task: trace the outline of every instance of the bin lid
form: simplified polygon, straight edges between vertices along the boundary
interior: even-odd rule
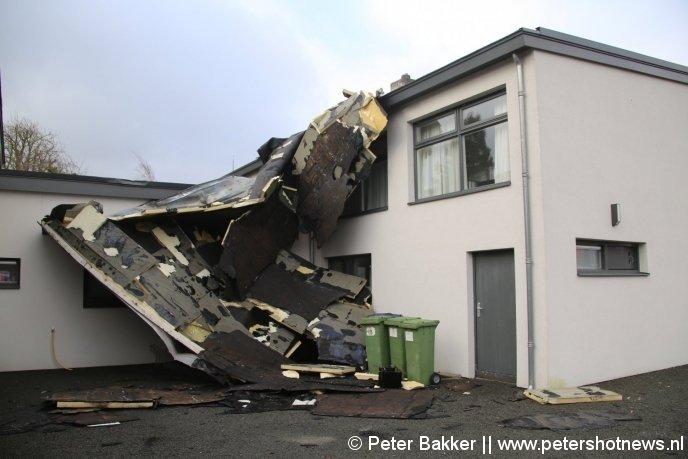
[[[399,327],[406,329],[417,329],[427,327],[435,327],[439,324],[440,320],[433,320],[418,318],[409,318],[409,319],[398,324]]]
[[[363,325],[377,325],[382,323],[391,318],[402,317],[398,314],[388,313],[378,313],[365,316],[359,323]]]
[[[398,327],[402,326],[401,324],[408,320],[413,320],[420,319],[417,317],[412,317],[400,316],[398,317],[388,318],[384,323],[389,326],[394,326]]]

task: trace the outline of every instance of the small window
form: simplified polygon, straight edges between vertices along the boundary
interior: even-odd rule
[[[455,112],[431,120],[423,123],[416,127],[416,137],[418,141],[426,141],[443,135],[447,133],[454,132],[456,129],[456,114]]]
[[[83,269],[83,308],[116,308],[127,307],[113,292],[106,288],[103,284],[87,271]]]
[[[598,270],[602,269],[602,247],[599,245],[577,245],[577,269]]]
[[[352,194],[347,199],[342,216],[350,216],[362,214],[374,211],[387,209],[387,163],[386,158],[374,161],[370,174],[364,181],[360,182]]]
[[[455,109],[414,125],[415,185],[416,201],[439,197],[450,196],[499,184],[508,184],[510,180],[510,170],[508,140],[506,93],[501,93]]]
[[[361,181],[346,201],[342,216],[346,217],[351,216],[386,210],[388,205],[387,141],[386,133],[383,133],[380,137],[373,142],[370,147],[372,152],[377,158],[373,163],[369,175],[365,180]]]
[[[372,290],[372,273],[371,254],[363,254],[358,255],[335,257],[328,258],[328,263],[329,269],[356,276],[361,277],[366,279],[368,288]]]
[[[588,275],[594,276],[597,275],[608,276],[621,275],[647,275],[640,271],[640,251],[642,244],[630,242],[608,241],[590,240],[576,239],[576,254],[578,274],[583,276]]]
[[[471,106],[467,107],[462,110],[462,122],[464,127],[468,127],[484,121],[489,120],[501,115],[506,115],[506,95],[503,94],[499,96]]]
[[[20,258],[0,258],[0,289],[20,289],[20,276],[21,272],[20,267]]]

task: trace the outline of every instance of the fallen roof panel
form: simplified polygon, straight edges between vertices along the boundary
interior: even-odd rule
[[[360,92],[315,118],[305,131],[284,139],[270,139],[259,151],[264,163],[255,180],[229,175],[192,187],[174,196],[105,217],[98,202],[57,206],[40,225],[78,262],[156,330],[175,358],[225,381],[236,380],[273,387],[294,387],[304,383],[282,377],[278,364],[290,361],[283,356],[302,353],[304,341],[313,341],[322,359],[356,365],[364,364],[363,339],[356,322],[371,308],[359,299],[366,296],[365,279],[317,267],[288,252],[301,231],[312,231],[321,246],[333,232],[346,198],[366,176],[375,157],[367,148],[386,126],[386,116],[372,95]],[[179,351],[173,341],[182,344],[189,352]],[[354,302],[342,306],[344,298]]]

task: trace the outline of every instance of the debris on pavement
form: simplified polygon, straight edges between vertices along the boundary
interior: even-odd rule
[[[536,430],[537,429],[558,431],[565,430],[587,430],[614,426],[623,421],[640,421],[641,418],[628,414],[615,413],[604,411],[579,411],[575,412],[545,413],[534,414],[511,419],[507,419],[500,422],[502,426],[511,428]]]
[[[124,422],[130,422],[139,420],[140,419],[130,413],[121,411],[113,412],[96,411],[94,412],[86,412],[67,415],[61,415],[53,417],[52,424],[67,424],[82,427],[94,427],[119,425]]]
[[[150,408],[160,405],[165,406],[205,404],[222,401],[226,398],[226,389],[198,387],[187,387],[179,389],[157,389],[116,386],[112,387],[60,392],[52,393],[46,400],[56,403],[57,409],[68,408],[85,409],[89,408],[110,409]]]
[[[596,386],[582,386],[575,388],[549,389],[536,390],[534,389],[527,389],[522,393],[527,397],[541,404],[562,404],[581,403],[600,402],[621,401],[623,397],[619,394],[611,391],[603,390]]]
[[[425,385],[416,381],[409,380],[405,380],[400,383],[403,390],[416,390],[421,389],[426,387]]]
[[[321,364],[282,364],[281,367],[284,370],[290,370],[298,372],[315,373],[327,373],[338,376],[354,374],[357,369],[354,367],[341,365]]]
[[[446,388],[454,392],[459,392],[464,393],[469,392],[475,387],[480,385],[472,380],[465,378],[459,378],[457,379],[445,379],[442,384]]]
[[[317,396],[317,405],[311,414],[325,416],[338,416],[405,419],[422,417],[433,403],[433,394],[429,391],[407,391],[390,389],[382,392],[362,394],[325,394]]]
[[[282,139],[272,138],[258,150],[264,164],[255,179],[229,175],[190,188],[174,196],[105,217],[98,202],[59,205],[39,224],[64,250],[156,331],[175,360],[207,373],[224,383],[249,383],[271,389],[294,388],[303,383],[283,376],[279,366],[284,363],[321,361],[362,367],[365,362],[364,336],[357,323],[372,311],[365,279],[317,267],[289,251],[300,232],[308,234],[321,246],[333,233],[347,197],[369,173],[375,156],[368,148],[386,127],[386,116],[373,95],[359,91],[313,120],[305,131]]]

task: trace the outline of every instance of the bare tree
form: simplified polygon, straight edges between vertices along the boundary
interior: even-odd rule
[[[22,118],[16,118],[4,126],[5,168],[15,170],[58,173],[77,174],[81,172],[81,167],[70,157],[63,150],[56,135],[48,131],[43,130],[36,122]]]
[[[155,174],[153,168],[149,162],[145,160],[142,156],[134,152],[134,154],[138,160],[137,171],[137,175],[136,179],[138,180],[155,181]]]

